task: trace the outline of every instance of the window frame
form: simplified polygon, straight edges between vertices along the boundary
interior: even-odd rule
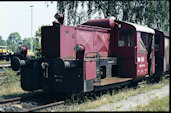
[[[133,29],[119,29],[119,31],[118,31],[118,47],[134,47],[134,43],[135,43],[134,30]],[[123,37],[121,38],[121,35],[120,35],[122,31],[122,36],[123,36],[123,34],[126,35],[127,37]],[[123,45],[120,44],[121,41],[123,41],[124,43]],[[127,45],[125,44],[125,42],[127,42]],[[128,36],[130,36],[130,38],[128,38]],[[124,38],[124,40],[122,38]],[[131,39],[132,39],[132,42]],[[124,32],[124,33],[123,32]],[[128,35],[129,34],[129,35]]]

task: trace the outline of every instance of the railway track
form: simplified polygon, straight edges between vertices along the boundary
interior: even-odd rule
[[[20,112],[31,112],[44,109],[55,106],[62,104],[66,103],[64,102],[66,101],[57,101],[59,102],[54,102],[42,105],[31,108],[24,108],[23,110],[17,111]],[[6,99],[1,101],[0,102],[0,106],[5,105],[18,104],[22,102],[20,101],[24,101],[29,100],[29,99],[25,97],[26,98],[21,97],[17,97],[15,98]]]
[[[22,100],[24,98],[20,97],[14,97],[16,98],[5,99],[0,101],[0,106],[5,105],[3,104],[8,104],[12,103],[13,105],[13,103],[18,101],[18,102]]]
[[[43,93],[38,93],[40,94],[36,94],[31,96],[24,96],[7,99],[3,99],[5,100],[0,99],[0,112],[31,112],[41,110],[55,106],[62,104],[63,104],[66,102],[62,100],[56,100],[56,98],[54,103],[54,98],[52,101],[52,98],[46,98],[45,94]],[[38,103],[34,105],[30,105],[33,103]],[[16,106],[19,106],[19,108],[16,108]],[[42,102],[39,101],[41,100]],[[14,108],[15,105],[15,110]]]
[[[21,107],[23,108],[17,111],[18,112],[31,112],[43,110],[47,108],[49,108],[63,104],[65,104],[65,101],[57,100],[55,103],[53,99],[53,102],[52,100],[47,102],[47,99],[45,103],[45,99],[46,97],[44,96],[44,92],[43,94],[43,97],[40,99],[44,102],[39,105],[36,105],[28,108],[26,107]],[[22,102],[28,102],[29,104],[30,99],[34,97],[37,98],[41,96],[38,95],[33,95],[32,97],[28,96],[19,97],[13,98],[2,100],[0,100],[0,109],[2,105],[21,105]],[[146,82],[144,80],[142,83],[141,81],[138,85],[138,87],[143,87]],[[165,76],[169,77],[170,75],[171,74],[166,74]],[[15,112],[14,110],[13,112]]]
[[[0,63],[0,68],[5,67],[11,67],[11,64],[9,63]]]
[[[35,98],[38,96],[38,97],[43,95],[45,93],[39,92],[35,92],[33,93],[29,94],[31,93],[20,95],[22,96],[12,98],[4,99],[0,99],[0,106],[5,105],[3,104],[8,104],[13,103],[18,101],[22,102],[20,101],[26,101],[30,99]]]
[[[64,102],[66,101],[57,101],[59,102],[54,102],[42,105],[37,106],[32,108],[22,108],[24,109],[17,111],[20,112],[31,112],[40,110],[48,108],[62,104],[66,103]],[[24,99],[20,97],[19,97],[15,97],[17,98],[6,99],[2,101],[0,101],[0,105],[5,105],[3,104],[10,105],[18,104]]]
[[[31,112],[40,110],[44,109],[55,106],[62,104],[66,103],[64,102],[66,101],[57,101],[59,102],[55,102],[43,105],[32,108],[28,109],[24,109],[24,110],[18,112]]]

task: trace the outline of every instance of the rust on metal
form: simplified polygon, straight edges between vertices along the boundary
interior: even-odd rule
[[[95,83],[94,86],[100,86],[112,84],[123,82],[134,79],[132,78],[125,78],[115,77],[111,77],[113,78],[109,78],[101,79],[101,83]]]
[[[8,103],[11,102],[18,101],[22,99],[22,97],[18,97],[14,98],[7,99],[0,101],[0,104]]]

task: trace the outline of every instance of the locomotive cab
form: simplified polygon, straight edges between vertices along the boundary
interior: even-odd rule
[[[115,29],[114,36],[114,43],[115,45],[113,53],[114,53],[118,56],[119,62],[119,76],[122,77],[129,77],[139,80],[137,79],[142,78],[148,75],[152,76],[152,75],[155,71],[155,67],[154,46],[154,33],[155,33],[153,29],[143,26],[127,22],[120,21],[116,21],[117,24]]]

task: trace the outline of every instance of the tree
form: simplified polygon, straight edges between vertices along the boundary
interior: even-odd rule
[[[31,49],[31,43],[30,45],[31,39],[32,38],[24,38],[22,41],[22,45],[24,45],[29,49]]]
[[[37,58],[39,58],[41,55],[41,50],[40,52],[41,48],[41,40],[40,42],[41,37],[41,27],[42,27],[46,25],[42,25],[40,28],[39,26],[38,29],[35,33],[35,37],[33,41],[34,53]]]
[[[81,24],[83,18],[87,20],[91,18],[94,14],[98,12],[100,16],[101,12],[105,18],[106,18],[110,16],[115,16],[117,20],[120,20],[127,21],[143,25],[147,25],[150,27],[155,28],[169,32],[169,16],[170,18],[169,11],[169,0],[130,0],[114,0],[108,1],[99,0],[95,0],[91,1],[57,1],[57,11],[58,13],[62,13],[64,14],[67,25],[74,25]],[[85,10],[79,13],[77,9],[80,5],[80,3],[82,8]],[[84,7],[84,4],[86,4],[86,7]],[[55,2],[50,2],[53,3]]]
[[[9,35],[7,41],[6,39],[7,47],[7,48],[13,50],[11,51],[16,52],[18,47],[21,46],[22,42],[20,34],[17,32],[13,32],[15,33],[12,33]]]
[[[0,36],[0,46],[5,46],[6,45],[6,41],[2,39],[2,36]]]

